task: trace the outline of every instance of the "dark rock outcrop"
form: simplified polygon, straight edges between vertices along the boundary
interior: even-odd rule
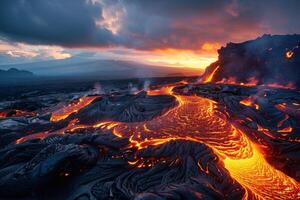
[[[300,86],[300,41],[300,35],[264,35],[254,40],[248,41],[241,43],[230,43],[218,50],[219,56],[218,61],[212,64],[208,67],[202,77],[206,77],[218,66],[220,66],[213,77],[212,82],[216,82],[228,79],[234,79],[238,82],[247,82],[253,77],[258,80],[258,84],[263,84],[274,83],[285,84],[292,83],[299,88]]]

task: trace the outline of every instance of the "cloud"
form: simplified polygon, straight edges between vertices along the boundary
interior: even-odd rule
[[[0,3],[0,31],[2,35],[16,41],[25,42],[33,44],[40,44],[70,46],[78,46],[93,45],[106,46],[112,44],[112,33],[104,27],[97,27],[95,21],[97,20],[101,20],[102,14],[102,8],[99,3],[86,0],[50,0],[32,0],[28,1],[22,0],[2,0]]]
[[[218,46],[230,41],[237,42],[254,38],[265,33],[277,34],[300,33],[299,11],[300,1],[294,0],[285,1],[277,0],[251,1],[226,0],[222,1],[216,0],[167,0],[159,1],[137,0],[36,0],[27,1],[23,0],[0,0],[0,35],[8,40],[32,44],[57,45],[65,47],[88,48],[94,47],[99,48],[115,47],[119,46],[146,51],[160,49],[207,50],[209,44],[219,44]]]
[[[64,48],[57,46],[36,45],[32,45],[21,43],[13,42],[9,42],[1,41],[0,39],[0,54],[8,56],[14,58],[18,58],[24,60],[34,60],[32,59],[39,60],[59,59],[63,59],[72,57],[72,55],[64,50]]]

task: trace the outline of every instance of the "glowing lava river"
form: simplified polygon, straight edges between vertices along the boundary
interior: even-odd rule
[[[22,137],[15,142],[18,148],[23,148],[35,142],[39,142],[37,146],[45,144],[49,145],[44,152],[55,152],[52,142],[60,141],[58,135],[66,140],[75,137],[69,140],[77,143],[63,146],[57,145],[59,161],[62,155],[72,155],[78,151],[79,164],[91,162],[91,157],[97,159],[98,152],[109,152],[109,147],[114,149],[106,161],[112,163],[99,165],[101,170],[96,171],[94,176],[106,172],[106,176],[112,176],[111,180],[117,180],[116,188],[122,188],[125,192],[135,185],[135,181],[139,181],[142,173],[146,173],[146,181],[142,179],[140,183],[141,187],[145,184],[156,185],[153,183],[168,185],[173,180],[168,173],[181,177],[180,170],[176,172],[176,164],[187,162],[182,160],[193,157],[195,165],[191,164],[185,169],[187,174],[191,174],[190,178],[194,181],[193,172],[206,187],[218,192],[218,187],[214,188],[215,183],[223,186],[227,192],[218,199],[230,198],[257,199],[300,199],[300,185],[294,177],[276,168],[268,160],[265,145],[269,142],[261,143],[261,139],[251,140],[251,132],[247,132],[231,120],[228,113],[223,113],[219,108],[219,104],[213,100],[186,92],[178,92],[178,87],[174,91],[175,86],[192,87],[195,86],[180,83],[164,86],[160,89],[128,95],[129,103],[121,97],[117,97],[122,104],[112,99],[110,103],[100,96],[81,97],[79,101],[52,113],[51,120],[55,124],[66,124],[53,131],[36,132]],[[103,116],[105,109],[112,113],[114,108],[125,105],[123,110],[110,115],[115,116],[114,120],[96,119],[95,116]],[[245,97],[236,99],[236,105],[246,109],[254,109],[249,113],[260,112],[261,105],[257,108],[239,103]],[[196,152],[202,152],[201,157],[187,155],[183,153],[179,159],[177,151],[190,152],[194,147]],[[158,154],[153,153],[155,148],[166,149],[164,145],[170,145],[172,150],[167,153],[160,149]],[[283,119],[278,119],[280,126],[278,133],[281,134],[280,129],[289,119],[284,115]],[[96,138],[96,148],[92,148],[88,151],[84,149],[92,143],[92,138]],[[101,192],[96,194],[106,194],[101,183],[93,185]],[[188,193],[184,191],[186,195],[194,195],[198,199],[206,198],[195,192]],[[130,197],[141,191],[137,188],[130,191],[127,196]],[[64,177],[69,177],[71,172],[67,170],[60,173]],[[144,107],[134,102],[137,98],[142,98],[137,102],[146,102]],[[150,152],[148,157],[141,156],[143,150]],[[86,124],[81,120],[94,119],[95,121]],[[25,167],[33,166],[37,159],[33,159],[33,163],[29,162]],[[158,110],[159,105],[162,111],[155,115],[153,110]],[[15,179],[7,176],[8,189],[10,181]],[[186,182],[188,186],[183,188],[193,187],[191,182]],[[125,118],[135,122],[121,122]],[[122,166],[116,167],[118,162],[124,162]],[[236,193],[241,196],[228,196],[232,193]],[[97,112],[93,116],[89,118],[89,113]],[[211,87],[208,85],[196,86],[196,87]],[[44,153],[41,153],[40,159],[44,159]],[[160,181],[162,177],[170,182]],[[113,178],[112,173],[116,173],[117,178]],[[220,182],[208,182],[215,179]],[[122,197],[116,197],[116,199],[127,199]],[[266,138],[266,134],[262,134],[262,138]],[[236,189],[230,189],[232,184]],[[157,98],[163,99],[158,103]],[[84,138],[78,145],[80,138]],[[108,99],[114,96],[109,94]],[[289,140],[294,143],[298,140]],[[47,136],[54,134],[53,138]],[[181,147],[176,141],[181,142]],[[60,154],[65,151],[70,153]],[[173,102],[169,105],[165,102]],[[104,144],[105,148],[99,148]],[[144,116],[148,113],[150,117]],[[17,174],[24,173],[16,171]],[[291,129],[290,134],[295,129]],[[202,180],[203,176],[208,176]],[[151,181],[147,182],[148,177]],[[277,138],[272,136],[271,139]]]
[[[245,133],[233,126],[226,118],[226,116],[214,109],[215,103],[208,99],[197,96],[184,96],[171,94],[172,87],[168,87],[158,91],[152,91],[148,92],[149,95],[164,94],[170,94],[175,96],[178,102],[178,105],[164,114],[149,121],[134,123],[114,123],[114,127],[113,132],[119,137],[129,137],[132,145],[136,146],[139,148],[145,148],[150,145],[159,145],[174,140],[188,140],[203,143],[207,145],[223,160],[225,167],[233,178],[241,184],[246,190],[250,191],[259,199],[300,199],[300,185],[293,179],[273,167],[265,160],[263,155],[255,144],[249,140]],[[247,191],[243,199],[248,199]]]

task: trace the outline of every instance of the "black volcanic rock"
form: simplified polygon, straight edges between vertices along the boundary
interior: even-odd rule
[[[149,92],[134,90],[125,83],[115,80],[103,87],[103,92],[95,94],[93,89],[79,92],[65,89],[54,92],[46,87],[38,93],[36,88],[25,93],[17,93],[15,100],[0,101],[3,111],[14,108],[31,110],[37,115],[22,114],[18,116],[1,115],[0,120],[0,199],[56,200],[166,200],[185,199],[189,200],[214,199],[245,199],[268,198],[297,199],[300,176],[300,150],[299,146],[300,120],[300,96],[297,90],[257,86],[253,87],[229,84],[184,84],[164,81],[160,84],[151,82]],[[75,108],[73,114],[60,121],[50,121],[50,115],[87,96],[97,95],[89,104],[82,108]],[[259,107],[240,104],[241,100],[248,99]],[[260,154],[253,154],[245,148],[255,146]],[[207,130],[210,134],[209,139],[219,139],[214,142],[204,139]],[[197,108],[199,103],[209,101],[201,110]],[[235,159],[227,160],[227,154],[233,153]],[[83,85],[73,83],[73,88],[83,87]],[[235,128],[224,132],[220,132],[227,127]],[[248,154],[246,158],[240,156],[244,151]],[[225,156],[217,151],[222,148]],[[203,123],[203,118],[211,118]],[[291,182],[288,176],[296,180]],[[222,122],[216,124],[216,120]],[[228,166],[233,166],[234,170]],[[247,146],[248,141],[251,145]]]
[[[71,118],[77,118],[82,123],[86,124],[95,123],[102,120],[112,120],[122,122],[138,122],[142,121],[149,120],[165,112],[176,105],[176,100],[173,96],[163,95],[152,96],[148,96],[146,92],[143,91],[135,95],[122,95],[110,97],[104,96],[97,101],[95,101],[70,117]]]
[[[238,82],[248,82],[250,78],[254,77],[258,80],[258,84],[276,83],[285,84],[292,82],[295,86],[300,87],[300,81],[300,37],[299,33],[294,35],[264,35],[254,40],[248,41],[241,43],[230,43],[218,50],[219,56],[218,61],[210,65],[206,70],[203,77],[207,77],[217,66],[220,66],[213,77],[213,82],[217,82],[223,80],[233,78]],[[289,56],[287,55],[289,51]]]
[[[120,199],[125,200],[134,199],[139,200],[158,199],[241,199],[245,192],[241,185],[231,178],[229,174],[213,151],[204,144],[200,143],[180,140],[176,141],[171,141],[160,146],[150,146],[149,148],[140,150],[126,147],[129,141],[124,138],[119,138],[110,133],[91,134],[61,135],[53,135],[41,140],[33,140],[17,145],[11,145],[1,149],[0,164],[0,193],[1,199],[82,199]],[[153,158],[157,160],[164,159],[165,163],[158,163],[152,167],[136,167],[143,162],[150,162]],[[137,158],[144,158],[135,164],[129,163]]]

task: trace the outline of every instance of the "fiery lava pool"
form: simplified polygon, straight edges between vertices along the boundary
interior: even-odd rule
[[[247,136],[242,131],[235,127],[229,121],[226,116],[214,109],[215,105],[213,101],[197,96],[184,96],[172,94],[172,88],[168,87],[158,91],[153,91],[149,93],[150,95],[163,94],[170,94],[175,96],[179,102],[178,106],[169,111],[163,115],[146,122],[130,123],[114,123],[114,127],[113,132],[120,137],[129,137],[132,144],[140,148],[145,148],[149,145],[158,145],[173,140],[181,139],[200,142],[207,145],[223,160],[225,167],[233,178],[241,184],[247,191],[251,192],[259,199],[300,199],[300,187],[298,182],[271,166],[265,159],[263,154]],[[248,199],[248,193],[246,193],[243,199]]]

